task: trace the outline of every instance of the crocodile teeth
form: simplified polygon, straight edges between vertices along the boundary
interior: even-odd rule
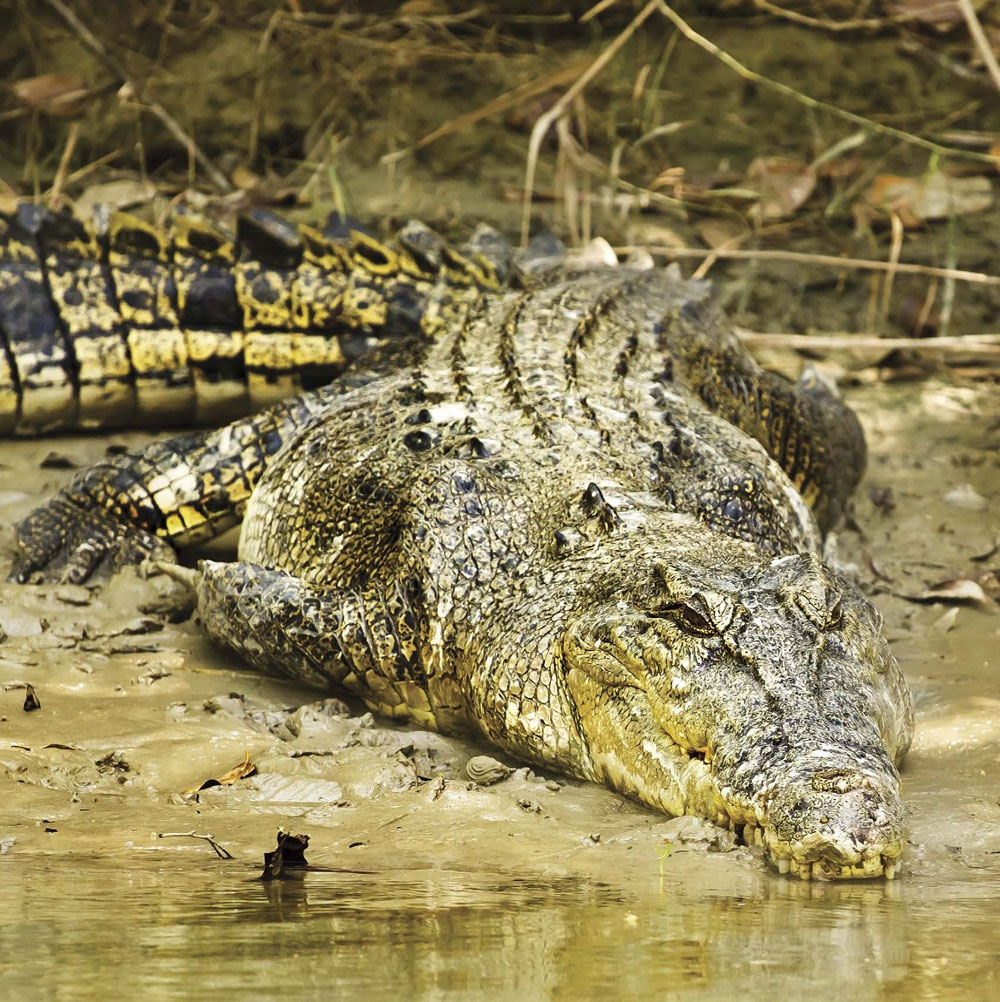
[[[884,863],[883,871],[886,879],[891,880],[895,878],[899,865],[897,860],[892,860],[894,861]]]
[[[790,867],[790,860],[785,857],[780,857],[776,859],[777,870],[782,874],[788,874]]]

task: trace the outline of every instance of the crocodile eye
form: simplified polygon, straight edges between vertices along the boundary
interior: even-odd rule
[[[827,614],[825,629],[831,629],[840,625],[843,615],[842,603],[839,599],[830,609]]]
[[[676,624],[687,633],[698,636],[706,636],[716,633],[714,626],[704,615],[685,603],[669,603],[652,611],[651,615],[656,618],[668,618]]]

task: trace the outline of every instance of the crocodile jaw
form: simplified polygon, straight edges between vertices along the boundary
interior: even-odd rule
[[[745,843],[763,846],[768,860],[780,873],[795,875],[803,879],[894,878],[905,846],[906,822],[896,771],[888,762],[884,769],[853,765],[829,769],[812,767],[797,779],[786,778],[774,795],[747,822],[742,832]]]
[[[754,572],[733,580],[719,571],[673,562],[657,584],[584,610],[566,629],[562,645],[567,687],[576,704],[595,778],[670,814],[693,814],[740,831],[745,842],[762,846],[777,871],[807,878],[894,877],[907,834],[896,766],[909,745],[913,724],[911,695],[882,636],[879,616],[860,592],[809,554],[760,562]]]
[[[739,833],[743,844],[763,848],[767,860],[778,873],[807,879],[895,878],[905,845],[907,828],[896,769],[887,761],[882,768],[812,768],[806,763],[797,779],[784,769],[772,769],[758,794],[739,795],[710,762],[667,739],[635,691],[630,724],[622,735],[618,714],[604,715],[604,727],[599,724],[600,715],[592,716],[587,730],[593,771],[591,777],[666,813],[699,816]],[[856,787],[844,793],[819,788],[840,783]],[[572,683],[578,698],[588,683],[578,675]],[[594,708],[601,703],[598,694],[592,690],[586,704]],[[623,754],[622,748],[634,748],[635,755]]]

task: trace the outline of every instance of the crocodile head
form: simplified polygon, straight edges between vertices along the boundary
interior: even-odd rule
[[[563,639],[566,678],[586,740],[595,777],[670,814],[695,814],[733,827],[748,844],[762,844],[773,866],[801,877],[893,877],[907,831],[896,768],[913,733],[911,695],[882,634],[880,615],[856,587],[830,570],[813,553],[770,558],[736,541],[708,534],[665,562],[638,546],[628,576],[609,575],[604,581],[612,590],[571,622]]]

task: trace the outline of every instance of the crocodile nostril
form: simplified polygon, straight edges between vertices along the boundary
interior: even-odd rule
[[[865,777],[861,774],[852,770],[838,769],[829,769],[814,773],[811,779],[811,784],[814,790],[821,792],[844,794],[848,793],[864,785]]]

